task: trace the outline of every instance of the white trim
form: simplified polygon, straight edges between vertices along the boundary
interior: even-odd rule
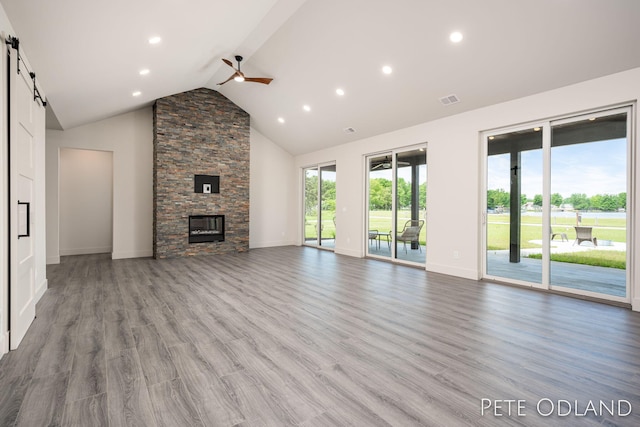
[[[112,259],[118,259],[139,258],[152,257],[153,255],[153,251],[151,250],[143,250],[139,251],[119,252],[112,252]]]
[[[336,254],[354,257],[361,258],[363,258],[363,254],[357,251],[351,250],[340,249],[336,248],[335,250],[334,248],[334,253]]]
[[[9,333],[10,332],[6,331],[4,333],[0,333],[0,359],[5,353],[6,355],[9,351],[9,344],[8,346],[9,340]]]
[[[60,256],[53,256],[51,257],[47,257],[46,262],[47,265],[56,264],[60,264]]]
[[[428,272],[443,274],[451,276],[460,277],[467,279],[474,280],[480,280],[480,276],[478,271],[472,269],[452,268],[450,267],[452,266],[429,263],[427,263],[426,270]]]
[[[251,249],[267,248],[272,247],[295,246],[296,244],[294,240],[290,240],[288,241],[276,241],[258,242],[253,244],[250,248]]]
[[[112,252],[112,247],[110,246],[108,247],[100,247],[86,248],[64,249],[60,249],[60,256],[81,255],[91,254],[110,253]]]
[[[36,305],[39,300],[40,300],[47,290],[48,288],[48,279],[44,279],[41,283],[39,287],[36,288],[35,299]],[[37,316],[37,311],[36,314]]]

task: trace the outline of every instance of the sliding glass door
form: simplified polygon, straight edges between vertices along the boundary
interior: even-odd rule
[[[336,164],[325,165],[309,167],[304,169],[304,216],[303,220],[304,227],[303,231],[304,239],[304,244],[329,249],[335,248],[336,229],[335,224],[336,182]]]
[[[368,188],[367,193],[367,213],[366,252],[368,256],[396,260],[409,263],[424,265],[426,261],[426,234],[427,168],[426,147],[401,150],[370,156],[367,159]]]
[[[554,289],[606,295],[625,299],[627,295],[626,283],[628,212],[627,205],[628,183],[627,138],[627,111],[606,115],[591,115],[580,119],[554,122],[551,127],[551,228],[554,238],[550,243],[550,286]]]
[[[629,302],[628,281],[628,261],[630,187],[630,109],[623,108],[565,119],[543,122],[507,132],[494,132],[485,134],[486,152],[486,212],[484,216],[485,250],[484,276],[539,287],[624,302]]]
[[[542,200],[535,197],[542,194],[542,133],[540,125],[496,135],[491,135],[488,139],[488,157],[487,194],[486,269],[488,274],[527,282],[542,283],[542,264],[537,260],[529,259],[528,255],[542,247],[542,231],[541,222]]]

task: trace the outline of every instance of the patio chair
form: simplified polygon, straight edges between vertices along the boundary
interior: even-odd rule
[[[419,235],[425,221],[423,220],[410,220],[405,223],[402,232],[397,235],[396,240],[403,242],[405,253],[407,253],[406,244],[407,242],[411,243],[416,242],[419,249],[421,253],[421,246],[419,242]]]
[[[591,241],[597,247],[597,238],[592,236],[592,227],[584,226],[574,226],[576,233],[576,239],[574,242],[574,246],[577,242],[578,245],[585,241]]]
[[[562,232],[554,232],[552,227],[550,230],[551,237],[551,241],[552,239],[553,241],[556,236],[560,236],[562,242],[568,242],[568,238],[566,233]]]
[[[370,246],[373,242],[375,244],[376,241],[378,237],[378,230],[369,230],[368,233],[369,240],[369,244]]]

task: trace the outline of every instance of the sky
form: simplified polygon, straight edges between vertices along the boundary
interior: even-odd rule
[[[626,191],[627,177],[627,165],[626,138],[613,140],[571,145],[551,148],[551,193],[560,193],[565,199],[574,193],[586,194],[589,198],[596,194],[618,194]],[[537,194],[542,194],[542,150],[536,150],[521,153],[522,169],[521,192],[531,199]],[[488,159],[488,189],[502,189],[509,192],[510,174],[509,154],[492,156]]]

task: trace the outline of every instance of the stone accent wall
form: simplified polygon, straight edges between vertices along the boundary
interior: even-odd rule
[[[250,119],[248,114],[218,92],[203,88],[159,99],[154,104],[154,204],[153,249],[155,258],[165,258],[244,251],[249,249],[249,237]],[[201,215],[218,214],[225,215],[225,242],[188,243],[188,215]],[[194,193],[194,176],[198,175],[220,175],[220,194]]]

